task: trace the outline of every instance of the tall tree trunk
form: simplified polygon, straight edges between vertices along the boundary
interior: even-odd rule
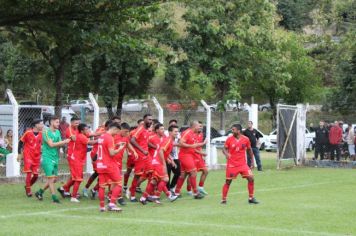
[[[55,107],[55,115],[61,118],[62,112],[62,108],[63,88],[64,76],[65,62],[62,60],[58,66],[59,67],[53,68],[55,73],[55,91],[56,91],[54,103]]]
[[[125,94],[124,91],[124,78],[117,76],[118,85],[117,86],[118,98],[117,102],[117,106],[116,115],[121,116],[122,114],[122,106],[124,99]]]

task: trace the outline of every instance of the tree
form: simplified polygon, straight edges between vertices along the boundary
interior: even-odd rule
[[[90,46],[95,38],[91,37],[93,32],[110,29],[110,26],[115,26],[121,24],[129,19],[132,21],[141,21],[147,19],[147,7],[159,1],[150,0],[144,1],[127,0],[123,1],[110,1],[106,0],[86,1],[50,1],[46,2],[40,1],[22,1],[16,2],[3,0],[0,21],[0,25],[6,26],[13,40],[22,45],[24,49],[38,52],[52,69],[53,80],[56,91],[55,100],[56,114],[60,114],[61,110],[63,91],[63,86],[66,67],[73,57],[81,53],[86,50],[92,49]]]

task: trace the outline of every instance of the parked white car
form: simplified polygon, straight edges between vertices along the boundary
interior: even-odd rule
[[[224,144],[228,137],[232,135],[231,131],[232,130],[228,131],[226,135],[221,137],[215,138],[211,140],[211,144],[216,146],[216,148],[223,148]],[[262,136],[259,140],[260,146],[260,150],[263,150],[265,148],[267,140],[266,139],[266,135],[261,132],[260,130],[256,129],[258,133]]]
[[[95,111],[94,110],[94,108],[90,101],[86,100],[74,100],[70,101],[70,106],[72,110],[76,112],[80,112],[82,111],[82,107],[84,107],[84,111],[87,113]]]
[[[272,131],[266,138],[269,141],[267,142],[266,143],[265,150],[268,151],[276,151],[277,149],[277,130]],[[307,129],[304,131],[306,132],[305,137],[305,143],[306,149],[307,151],[311,151],[314,147],[315,137],[315,132],[311,132]]]
[[[227,100],[225,105],[224,106],[226,111],[235,111],[246,110],[244,109],[245,107],[241,103],[236,101],[237,100]],[[211,111],[213,111],[213,112],[218,110],[219,104],[223,101],[220,101],[215,104],[211,104],[210,107],[211,107]]]
[[[139,112],[143,111],[148,110],[148,103],[144,100],[131,100],[124,102],[122,105],[122,111],[125,112]]]

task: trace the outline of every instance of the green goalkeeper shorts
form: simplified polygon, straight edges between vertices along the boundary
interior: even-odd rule
[[[46,160],[47,159],[43,160],[42,161],[42,165],[41,163],[42,168],[44,171],[46,177],[54,177],[58,176],[58,162],[54,161],[50,159]]]

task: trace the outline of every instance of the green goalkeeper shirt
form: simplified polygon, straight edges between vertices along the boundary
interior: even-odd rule
[[[59,159],[59,156],[58,147],[50,147],[47,142],[48,140],[52,140],[53,143],[56,143],[62,141],[60,131],[58,130],[53,131],[50,129],[46,129],[43,134],[42,151],[42,159],[46,159],[47,160],[49,159],[58,163]]]

